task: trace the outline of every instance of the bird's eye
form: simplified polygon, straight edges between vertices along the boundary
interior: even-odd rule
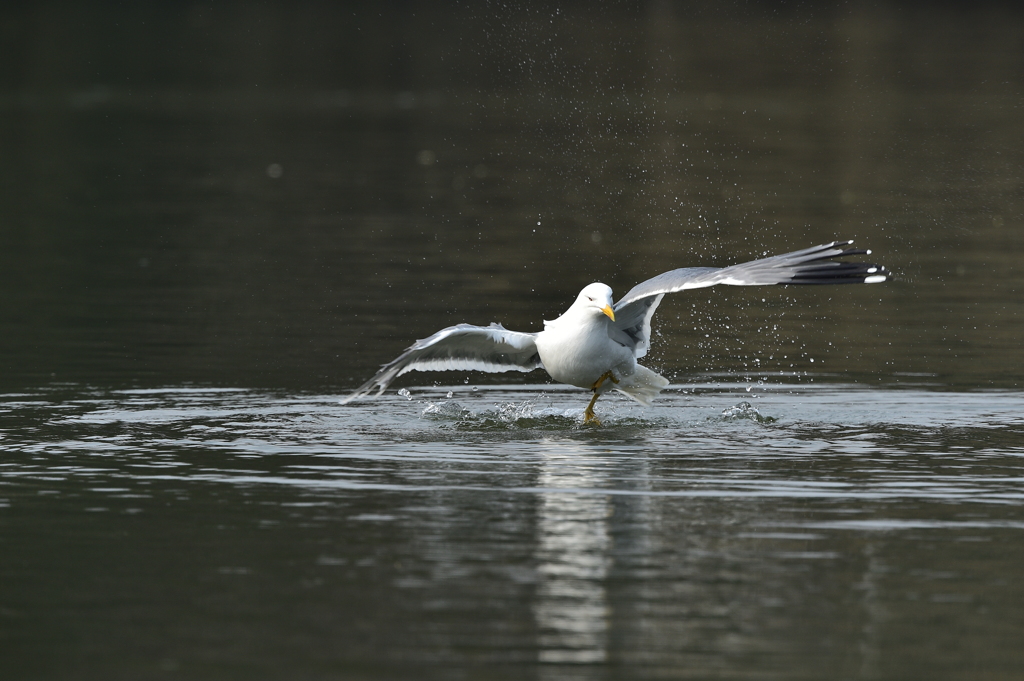
[[[593,300],[595,299],[587,295],[587,299],[591,302],[595,301]]]

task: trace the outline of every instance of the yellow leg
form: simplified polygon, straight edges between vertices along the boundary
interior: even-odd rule
[[[615,378],[610,370],[602,375],[594,384],[592,387],[594,394],[584,413],[584,423],[596,423],[599,427],[601,423],[594,413],[594,406],[599,396],[598,391],[603,384],[605,380],[610,380],[617,385],[620,381]]]
[[[594,412],[594,406],[599,396],[596,390],[584,413],[584,423],[594,423],[599,426],[602,424],[596,416]]]

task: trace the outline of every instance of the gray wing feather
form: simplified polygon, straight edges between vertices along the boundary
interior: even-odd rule
[[[638,284],[614,305],[616,319],[611,337],[633,349],[637,357],[645,356],[649,345],[651,319],[664,294],[719,284],[732,285],[820,284],[875,283],[887,280],[888,273],[883,266],[867,263],[836,261],[832,258],[870,254],[866,250],[849,248],[853,241],[838,241],[806,249],[722,268],[697,267],[672,270]]]
[[[462,324],[446,328],[425,339],[418,340],[396,359],[382,367],[380,371],[340,403],[344,404],[369,394],[377,389],[376,395],[382,394],[395,378],[409,371],[477,370],[492,373],[510,371],[528,372],[542,366],[535,344],[536,334],[510,331],[495,322],[487,327]]]
[[[615,310],[616,321],[609,325],[609,334],[612,339],[624,346],[632,349],[636,358],[642,358],[648,353],[651,328],[651,321],[656,310],[665,294],[656,294],[641,299]]]

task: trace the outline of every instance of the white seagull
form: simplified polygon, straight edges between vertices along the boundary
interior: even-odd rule
[[[881,265],[832,260],[839,257],[870,254],[869,250],[851,248],[852,241],[840,241],[723,268],[705,267],[683,268],[669,271],[636,285],[614,305],[610,286],[596,282],[584,287],[568,310],[554,321],[544,321],[544,329],[537,333],[515,332],[495,323],[485,327],[463,324],[449,327],[417,342],[342,401],[342,405],[375,392],[378,396],[399,376],[410,371],[477,370],[486,372],[529,371],[542,367],[556,381],[594,392],[584,414],[584,422],[599,422],[593,411],[598,396],[614,388],[647,407],[670,381],[636,362],[648,352],[652,318],[664,294],[721,284],[742,286],[786,284],[825,284],[878,283],[886,280],[889,272]]]

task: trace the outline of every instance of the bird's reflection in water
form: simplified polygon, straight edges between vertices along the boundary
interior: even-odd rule
[[[606,473],[602,468],[603,462],[577,443],[549,441],[544,443],[545,460],[538,478],[538,487],[545,490],[541,495],[538,516],[537,560],[539,583],[534,609],[539,635],[539,660],[543,663],[584,664],[605,662],[607,658],[609,619],[609,609],[605,583],[610,567],[611,539],[608,524],[611,507],[609,497],[596,491],[604,486]]]

